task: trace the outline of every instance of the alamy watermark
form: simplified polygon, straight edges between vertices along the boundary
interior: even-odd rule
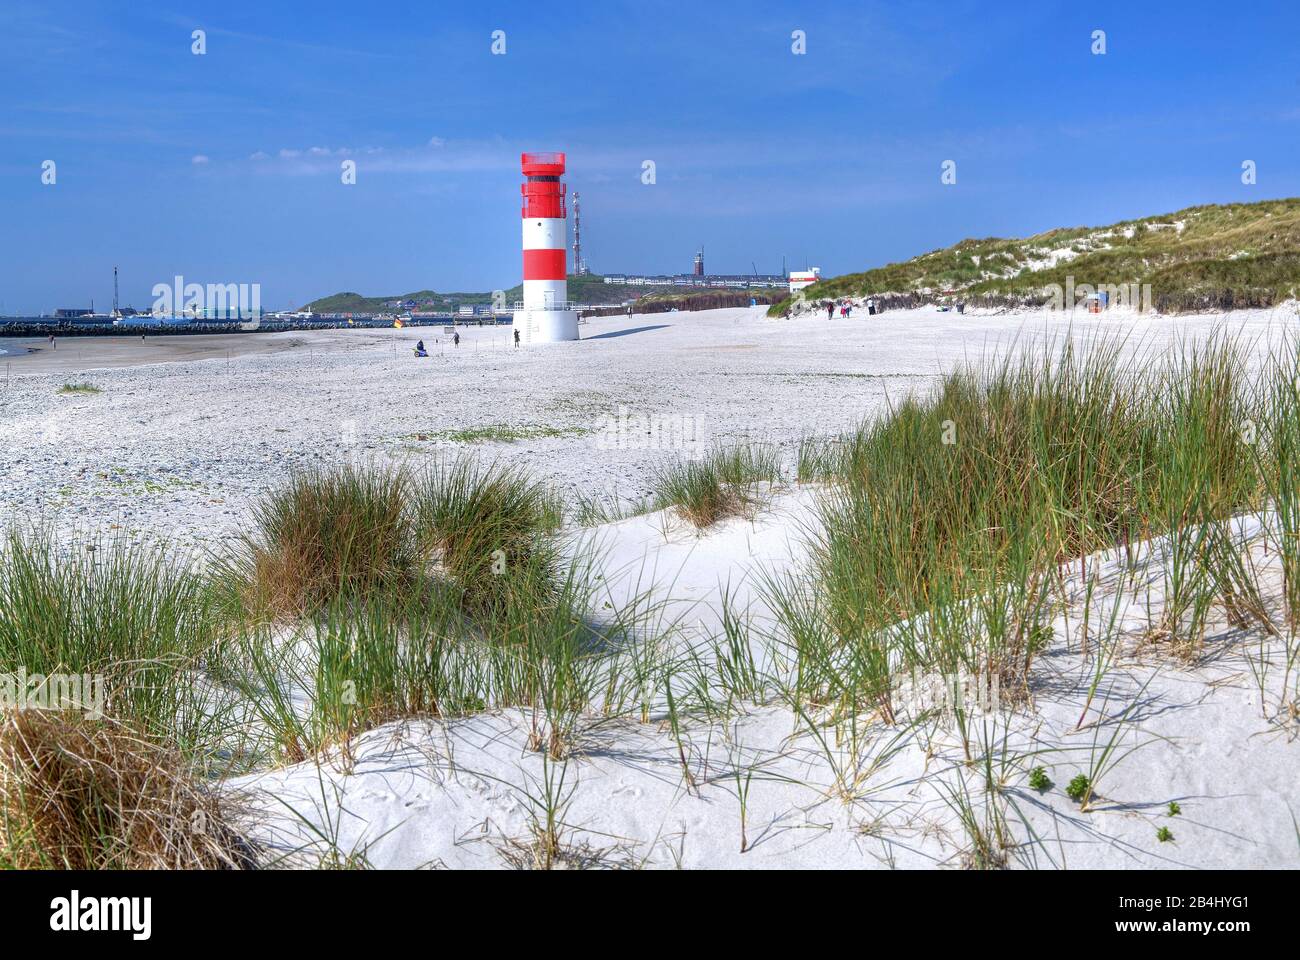
[[[999,712],[1001,708],[1000,685],[997,675],[963,673],[948,674],[914,672],[900,681],[894,690],[894,698],[906,714],[913,716],[937,712],[946,717],[962,714],[980,713],[987,714]]]
[[[1075,284],[1073,276],[1067,276],[1065,285],[1051,284],[1044,288],[1048,295],[1048,306],[1055,310],[1073,309],[1078,306],[1085,306],[1091,301],[1096,302],[1101,310],[1118,306],[1136,308],[1140,313],[1152,309],[1151,285],[1147,283],[1097,284]]]
[[[632,414],[625,406],[619,406],[616,414],[604,414],[596,432],[596,441],[598,449],[679,449],[690,450],[699,445],[702,439],[698,420],[693,416],[649,414]]]
[[[102,675],[82,674],[28,674],[25,667],[16,672],[0,674],[0,711],[34,709],[80,711],[93,720],[104,717],[105,695],[105,680]]]
[[[177,317],[199,320],[207,319],[257,321],[261,316],[260,283],[237,283],[213,284],[187,283],[182,275],[176,275],[171,284],[159,283],[154,285],[151,293],[154,298],[152,312],[155,317]]]
[[[50,930],[56,932],[129,932],[136,941],[150,940],[151,934],[152,899],[148,897],[115,897],[83,895],[74,888],[67,897],[56,897],[50,901]]]

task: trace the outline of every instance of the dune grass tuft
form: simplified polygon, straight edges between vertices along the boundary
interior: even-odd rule
[[[0,868],[37,869],[225,869],[252,865],[247,848],[229,824],[223,803],[190,773],[190,767],[177,750],[127,724],[71,711],[11,710],[0,716]]]
[[[255,532],[244,537],[241,553],[225,566],[245,609],[283,619],[319,611],[340,597],[395,596],[424,589],[431,578],[456,585],[468,613],[493,600],[527,575],[543,580],[554,574],[554,552],[545,536],[559,526],[562,507],[546,487],[512,466],[484,465],[469,457],[445,461],[419,475],[403,468],[347,466],[295,475],[286,488],[270,495],[254,509]]]
[[[781,476],[779,451],[767,445],[742,445],[736,447],[714,449],[699,459],[682,461],[660,470],[654,481],[653,509],[675,508],[683,517],[698,528],[705,528],[727,517],[751,515],[761,503],[763,491],[779,481]]]
[[[603,611],[599,618],[590,558],[564,558],[553,535],[561,520],[561,505],[546,486],[517,468],[460,458],[438,464],[425,474],[401,478],[400,506],[395,509],[388,549],[354,556],[379,558],[384,565],[326,582],[306,616],[270,623],[262,619],[246,626],[229,661],[233,681],[270,735],[269,751],[292,763],[335,745],[346,751],[354,735],[394,718],[419,716],[458,716],[493,707],[524,706],[537,711],[539,741],[558,756],[578,712],[595,703],[599,692],[622,683],[610,656],[631,633],[621,611]],[[352,517],[326,512],[313,536],[324,543],[347,542],[335,527],[352,524]],[[348,489],[385,490],[397,474],[383,472],[369,478],[350,477]]]
[[[208,590],[183,556],[162,546],[136,546],[109,539],[60,544],[49,531],[12,528],[0,541],[0,676],[68,675],[87,678],[104,697],[97,710],[136,723],[151,735],[164,736],[187,752],[202,752],[213,740],[222,721],[220,705],[197,690],[193,676],[211,652],[219,629]]]
[[[342,466],[294,474],[287,486],[265,497],[253,510],[254,532],[244,535],[241,554],[226,568],[245,607],[259,616],[294,617],[311,612],[339,596],[408,588],[416,582],[419,568],[418,547],[412,535],[408,505],[415,490],[411,474],[400,468]]]
[[[421,554],[434,564],[437,571],[455,586],[467,611],[479,611],[502,603],[511,592],[525,591],[530,600],[543,597],[557,572],[558,557],[552,540],[548,537],[562,522],[562,506],[546,486],[516,468],[463,458],[440,465],[422,478],[414,501],[413,520]]]

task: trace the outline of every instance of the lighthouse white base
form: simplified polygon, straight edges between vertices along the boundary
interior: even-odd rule
[[[539,309],[527,309],[514,312],[512,328],[519,333],[521,344],[552,342],[579,340],[578,312],[574,311],[563,311]]]

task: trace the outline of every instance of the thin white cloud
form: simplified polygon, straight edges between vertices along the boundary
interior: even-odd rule
[[[205,155],[200,154],[192,156],[191,160],[191,164],[197,166],[205,165],[210,162],[210,158]]]

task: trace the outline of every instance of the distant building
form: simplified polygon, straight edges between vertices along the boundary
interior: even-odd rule
[[[85,308],[60,308],[55,311],[55,318],[60,319],[70,319],[92,315],[93,310]]]
[[[639,275],[605,274],[602,281],[607,284],[653,287],[661,286],[701,288],[725,288],[732,289],[785,287],[788,282],[785,277],[777,275],[715,275],[693,274],[663,275]]]
[[[693,275],[702,277],[704,274],[703,249],[701,248],[694,257],[693,270]]]
[[[792,271],[789,276],[789,289],[792,294],[809,286],[816,282],[820,279],[820,267],[814,267],[806,271]]]

